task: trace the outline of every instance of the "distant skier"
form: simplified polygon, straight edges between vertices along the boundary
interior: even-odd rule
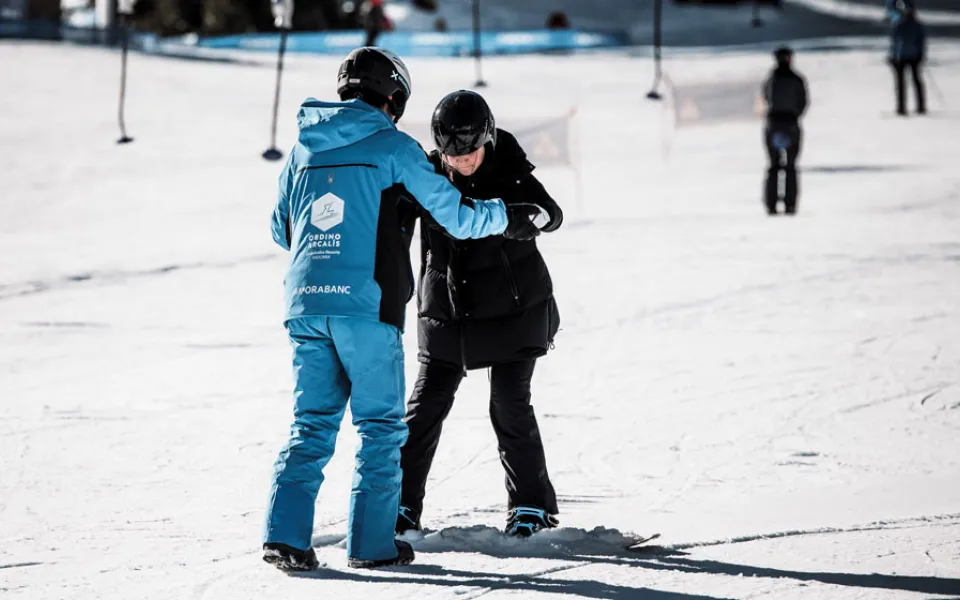
[[[440,438],[442,428],[467,369],[489,368],[490,390],[489,414],[498,440],[499,456],[505,471],[508,502],[506,534],[527,536],[543,528],[556,527],[558,510],[555,492],[548,475],[543,444],[531,400],[531,386],[536,360],[548,352],[559,326],[559,314],[548,269],[534,239],[541,231],[531,225],[528,239],[507,239],[496,235],[481,240],[457,241],[432,225],[427,214],[421,222],[421,269],[418,286],[420,372],[407,408],[406,420],[410,433],[401,455],[403,475],[400,513],[396,524],[397,534],[419,529],[427,478]],[[544,232],[556,231],[562,223],[564,213],[532,173],[534,168],[512,134],[496,127],[494,117],[486,101],[475,92],[460,90],[444,97],[434,111],[431,128],[436,149],[429,156],[437,172],[447,176],[461,192],[477,198],[503,198],[507,206],[535,205],[545,213]]]
[[[340,66],[337,87],[341,102],[305,101],[299,109],[299,138],[280,177],[278,198],[272,220],[272,238],[292,255],[285,281],[286,325],[293,350],[294,378],[294,418],[289,441],[277,457],[263,535],[264,560],[284,570],[309,570],[319,565],[311,545],[314,506],[349,399],[353,422],[358,427],[361,439],[350,503],[346,545],[349,567],[374,567],[411,562],[415,556],[409,544],[393,539],[400,492],[400,447],[407,438],[404,411],[404,369],[401,339],[406,304],[412,296],[413,276],[409,254],[412,231],[403,229],[397,205],[415,201],[447,234],[459,239],[498,235],[523,237],[532,225],[523,210],[506,211],[501,199],[475,200],[464,197],[445,177],[438,175],[415,140],[395,127],[411,94],[410,76],[403,62],[391,52],[377,48],[360,48],[350,53]]]
[[[796,213],[798,197],[798,176],[795,166],[801,150],[802,132],[800,121],[808,106],[808,96],[806,82],[792,67],[793,50],[783,45],[775,51],[776,66],[763,86],[763,94],[767,107],[767,120],[764,136],[769,162],[765,185],[764,199],[768,214],[777,215],[778,203],[783,200],[785,214],[792,215]],[[784,193],[782,199],[779,195],[779,175],[782,170],[785,175]]]
[[[901,2],[897,2],[897,10],[901,16],[892,28],[889,61],[894,71],[895,79],[897,114],[901,116],[907,116],[906,103],[905,72],[908,67],[911,72],[916,98],[917,114],[926,114],[926,105],[925,92],[921,69],[926,53],[926,34],[924,25],[917,20],[916,11],[912,4]]]
[[[383,0],[369,0],[364,18],[364,27],[366,34],[365,46],[375,46],[379,35],[384,31],[388,31],[392,28],[392,24],[386,15],[383,4]]]

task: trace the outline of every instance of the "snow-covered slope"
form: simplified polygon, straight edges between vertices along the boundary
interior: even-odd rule
[[[0,143],[3,153],[0,233],[0,590],[4,599],[478,598],[717,599],[767,596],[782,599],[922,599],[960,597],[960,225],[957,114],[931,90],[931,117],[893,120],[890,75],[880,53],[857,51],[799,53],[796,66],[809,78],[813,107],[806,122],[800,216],[790,220],[765,218],[759,197],[764,163],[759,121],[669,130],[666,109],[643,98],[652,76],[650,62],[611,52],[569,57],[492,58],[485,63],[486,97],[507,128],[576,110],[575,153],[584,193],[578,206],[574,171],[547,167],[536,172],[569,212],[565,227],[540,243],[554,277],[563,323],[556,349],[538,365],[534,394],[564,528],[522,544],[493,534],[505,518],[502,473],[487,415],[488,379],[479,371],[468,376],[447,424],[428,491],[424,522],[430,531],[413,566],[373,573],[346,571],[342,542],[356,435],[347,420],[317,506],[315,544],[330,568],[300,579],[284,576],[259,561],[259,535],[273,458],[284,441],[290,417],[289,351],[280,322],[285,255],[269,241],[268,224],[279,166],[258,158],[267,143],[273,75],[270,65],[216,64],[131,56],[127,123],[135,143],[115,146],[116,52],[54,45],[4,43],[0,45]],[[666,63],[678,85],[760,77],[769,66],[767,53],[685,54]],[[284,148],[294,140],[295,107],[306,95],[332,97],[337,60],[294,57],[285,72],[280,138]],[[441,96],[474,80],[471,60],[410,60],[416,90],[405,120],[422,125]],[[960,96],[960,47],[938,43],[933,48],[935,82],[947,101]],[[635,534],[662,533],[662,551],[627,555],[620,546]],[[407,331],[408,381],[415,372],[416,335]]]

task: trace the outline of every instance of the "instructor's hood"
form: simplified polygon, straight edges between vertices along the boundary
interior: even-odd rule
[[[327,102],[309,98],[301,105],[298,114],[299,137],[298,141],[309,150],[315,153],[348,146],[382,131],[397,128],[390,117],[383,111],[357,99],[339,102]]]

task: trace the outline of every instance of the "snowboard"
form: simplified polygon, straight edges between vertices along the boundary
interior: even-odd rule
[[[642,552],[656,546],[647,546],[648,543],[661,537],[661,533],[656,533],[648,537],[642,537],[632,542],[626,546],[626,549],[631,552]]]

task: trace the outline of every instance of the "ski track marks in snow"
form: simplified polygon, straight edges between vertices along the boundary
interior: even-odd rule
[[[132,279],[165,275],[172,272],[207,268],[220,269],[232,268],[244,264],[273,260],[277,258],[274,253],[246,257],[238,260],[209,263],[200,262],[168,265],[153,268],[136,270],[98,271],[85,272],[44,281],[33,281],[5,284],[0,284],[0,300],[62,289],[73,285],[91,282],[107,284],[125,283]],[[82,323],[53,323],[49,326],[96,326],[96,324]]]
[[[385,584],[416,584],[452,588],[450,596],[430,596],[473,600],[500,591],[574,594],[590,598],[619,598],[717,600],[722,596],[677,594],[640,587],[627,587],[589,579],[558,579],[552,576],[603,563],[682,573],[720,573],[732,576],[772,579],[770,586],[759,592],[739,597],[752,598],[774,595],[785,585],[792,587],[806,585],[810,582],[875,589],[895,589],[939,595],[960,593],[960,580],[875,573],[808,572],[744,565],[691,557],[689,550],[801,536],[831,535],[935,526],[955,526],[960,524],[960,513],[885,520],[847,527],[829,527],[782,531],[721,539],[648,546],[632,553],[625,548],[636,538],[615,529],[597,527],[589,531],[578,528],[561,528],[543,531],[528,539],[506,537],[497,529],[489,526],[451,527],[427,533],[422,539],[411,540],[420,556],[419,561],[409,566],[379,569],[374,571],[356,571],[340,566],[343,557],[329,555],[324,550],[345,548],[345,537],[342,533],[316,535],[313,540],[324,566],[314,572],[287,574],[291,577],[328,581],[377,582]],[[554,566],[534,568],[527,572],[489,572],[451,568],[422,562],[433,553],[476,553],[504,559],[556,559],[564,562]],[[193,600],[207,600],[217,585],[250,574],[251,569],[262,568],[273,574],[272,568],[254,564],[249,554],[233,559],[243,564],[219,574],[196,586]],[[931,554],[939,546],[923,552],[930,562],[939,565],[940,561]]]
[[[763,534],[748,535],[730,538],[706,541],[692,542],[663,546],[666,550],[683,550],[713,546],[735,544],[756,541],[799,536],[837,534],[867,531],[878,531],[914,527],[927,527],[935,524],[954,525],[960,522],[960,513],[947,514],[876,521],[871,523],[846,527],[828,527],[799,530],[792,530]],[[652,551],[656,551],[656,547],[651,546]]]

